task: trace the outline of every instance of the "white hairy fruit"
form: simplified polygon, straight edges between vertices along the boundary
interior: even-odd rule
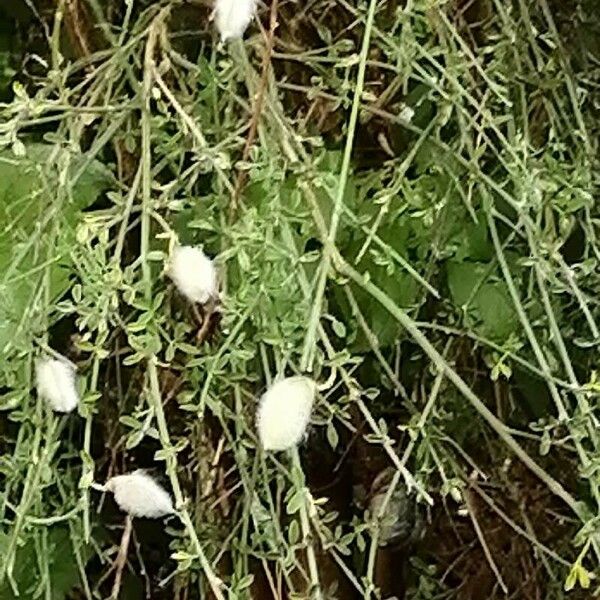
[[[77,406],[79,402],[79,395],[76,386],[76,379],[75,368],[65,359],[58,359],[46,357],[38,360],[35,367],[36,384],[37,391],[39,395],[54,411],[62,413],[68,413],[74,410]]]
[[[281,451],[291,448],[301,441],[305,433],[309,423],[317,386],[311,379],[301,376],[294,376],[277,381],[265,392],[260,401],[257,416],[258,433],[262,447],[266,450]]]
[[[190,301],[204,304],[218,295],[217,271],[213,261],[199,248],[188,246],[177,246],[173,251],[168,270],[169,275],[180,292]]]
[[[235,39],[242,38],[256,11],[256,0],[216,0],[215,7],[215,21],[222,41],[224,42],[230,39]]]
[[[156,482],[152,477],[142,470],[137,470],[132,473],[113,477],[106,482],[105,489],[113,493],[116,502],[120,509],[134,517],[159,518],[174,512],[170,494]]]

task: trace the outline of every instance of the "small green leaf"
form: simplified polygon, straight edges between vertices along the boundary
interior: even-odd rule
[[[293,520],[290,524],[288,530],[288,539],[291,546],[297,543],[300,537],[299,525],[297,520]]]
[[[294,491],[292,495],[288,501],[286,507],[286,512],[290,515],[294,514],[300,510],[303,505],[305,501],[304,491],[303,489],[299,489]]]
[[[138,420],[132,417],[127,415],[124,415],[119,418],[119,422],[125,425],[126,426],[136,430],[141,428],[142,427],[142,423]]]
[[[547,429],[545,429],[542,434],[542,439],[541,437],[539,452],[541,456],[546,456],[549,452],[551,445],[551,440],[550,435]]]
[[[344,324],[340,321],[334,318],[332,320],[332,328],[335,334],[340,338],[344,338],[346,335],[346,328]]]
[[[590,582],[591,576],[587,571],[579,562],[575,562],[572,566],[571,570],[564,584],[564,591],[572,591],[578,582],[582,589],[589,589],[591,581]]]
[[[327,439],[333,450],[337,447],[339,440],[339,436],[335,427],[332,421],[330,421],[327,426],[326,435],[327,433]]]
[[[304,264],[312,263],[317,261],[319,258],[321,253],[318,251],[313,251],[307,253],[300,257],[300,262]]]
[[[166,256],[164,252],[158,250],[154,250],[147,253],[146,257],[148,261],[161,262],[165,260]]]
[[[591,581],[590,575],[584,567],[581,564],[579,567],[578,574],[579,584],[582,589],[589,589]]]
[[[22,390],[15,390],[0,396],[0,411],[11,410],[15,408],[24,400],[27,395],[27,393]]]
[[[145,432],[142,430],[134,430],[131,434],[127,436],[126,443],[125,445],[127,449],[132,449],[139,445],[145,436]]]
[[[248,574],[243,577],[240,580],[237,584],[236,589],[237,587],[237,591],[242,591],[247,588],[251,586],[254,580],[254,575],[252,574]]]
[[[130,366],[138,363],[144,359],[144,355],[138,352],[128,356],[123,360],[123,364],[126,366]]]
[[[188,552],[181,550],[174,552],[171,556],[172,559],[178,561],[188,561],[194,560],[195,556],[188,553]]]
[[[84,471],[79,481],[78,485],[79,489],[88,489],[94,481],[94,471]]]

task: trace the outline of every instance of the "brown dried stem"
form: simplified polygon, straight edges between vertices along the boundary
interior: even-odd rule
[[[133,520],[132,516],[128,514],[125,519],[125,524],[118,553],[115,562],[115,577],[111,594],[111,600],[117,600],[119,596],[122,578],[124,567],[127,561],[127,555],[131,537]]]
[[[253,145],[256,138],[258,127],[264,104],[268,80],[269,70],[274,47],[275,31],[277,27],[278,0],[272,0],[270,15],[270,23],[267,35],[261,70],[261,75],[258,88],[256,95],[251,119],[248,133],[241,160],[242,164],[248,160]],[[233,220],[239,202],[239,198],[247,180],[247,171],[240,170],[237,177],[231,203],[231,216]]]

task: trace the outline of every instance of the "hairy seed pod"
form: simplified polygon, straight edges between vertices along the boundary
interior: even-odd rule
[[[242,38],[256,11],[256,0],[216,0],[215,9],[215,21],[222,41],[224,42],[230,39],[235,39]]]
[[[137,470],[129,474],[121,475],[110,478],[103,487],[114,494],[115,501],[121,510],[135,517],[159,518],[174,513],[171,498],[167,491],[156,482],[152,477],[142,470]]]
[[[199,248],[188,246],[177,246],[173,251],[168,269],[168,273],[178,290],[190,301],[204,304],[218,295],[217,271],[213,261]]]
[[[79,394],[76,385],[76,375],[74,366],[64,358],[58,359],[46,357],[38,360],[35,367],[36,383],[37,391],[39,395],[54,411],[62,413],[68,413],[74,410],[77,406],[79,402]]]
[[[279,451],[288,449],[299,443],[304,435],[310,420],[311,413],[316,391],[316,385],[311,379],[301,376],[294,376],[277,381],[265,392],[260,401],[257,414],[257,420],[258,432],[261,444],[265,450]]]

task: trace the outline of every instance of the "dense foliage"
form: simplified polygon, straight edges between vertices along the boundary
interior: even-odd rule
[[[600,437],[598,433],[599,266],[598,139],[600,132],[600,21],[595,0],[405,0],[263,1],[244,39],[220,43],[206,1],[21,0],[0,5],[0,411],[0,599],[193,598],[534,598],[593,597],[600,555]],[[258,445],[255,418],[258,398],[276,377],[308,373],[320,387],[308,435],[296,451],[267,453]],[[138,468],[148,469],[173,495],[177,515],[161,520],[135,519],[132,534],[116,504],[96,484]],[[166,273],[175,244],[199,245],[218,265],[222,294],[217,305],[194,306],[178,293]],[[77,364],[83,401],[74,415],[52,414],[34,388],[34,361],[54,350]]]

